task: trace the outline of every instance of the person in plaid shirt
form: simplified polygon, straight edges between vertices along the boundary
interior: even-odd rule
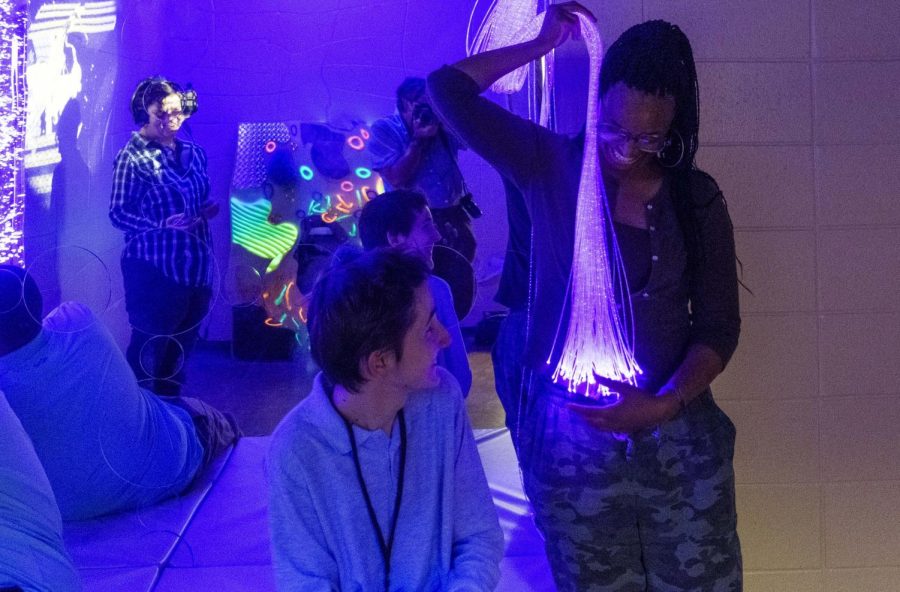
[[[162,78],[149,78],[138,85],[132,98],[131,109],[135,123],[141,126],[116,157],[109,215],[113,225],[125,233],[126,246],[121,259],[127,310],[133,334],[125,354],[141,385],[161,395],[178,395],[184,380],[184,362],[196,339],[200,323],[209,311],[213,280],[213,255],[208,220],[217,214],[219,206],[210,200],[206,153],[198,144],[177,138],[177,133],[186,119],[196,111],[196,93],[189,90],[183,93],[177,85]]]

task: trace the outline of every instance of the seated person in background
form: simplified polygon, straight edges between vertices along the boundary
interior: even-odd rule
[[[9,406],[4,395],[0,392],[0,590],[25,590],[29,592],[75,592],[81,589],[80,580],[64,547],[60,514],[49,483],[32,445],[20,422]]]
[[[359,235],[364,249],[369,250],[379,247],[395,247],[407,252],[426,263],[429,269],[433,269],[434,264],[432,256],[434,245],[441,239],[424,196],[416,191],[397,190],[384,193],[365,204],[359,220]],[[464,397],[468,396],[472,382],[472,375],[463,338],[455,311],[452,293],[448,283],[432,274],[428,279],[428,285],[435,303],[437,318],[450,334],[450,344],[438,355],[438,364],[445,368],[457,379]]]
[[[113,512],[147,506],[185,490],[202,467],[240,435],[234,421],[198,400],[179,397],[159,397],[139,387],[134,374],[116,342],[85,305],[67,301],[49,313],[41,324],[42,298],[34,279],[17,266],[1,265],[0,270],[0,387],[31,439],[52,486],[63,520],[83,520]]]
[[[267,469],[270,488],[269,518],[278,590],[400,590],[489,591],[498,583],[503,539],[457,382],[435,361],[450,338],[438,319],[427,282],[428,270],[421,260],[390,250],[376,249],[335,267],[318,281],[311,296],[308,320],[312,356],[321,369],[310,394],[286,416],[273,435]]]

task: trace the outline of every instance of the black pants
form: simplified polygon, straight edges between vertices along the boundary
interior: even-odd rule
[[[188,355],[196,341],[200,323],[208,313],[212,290],[208,287],[191,287],[181,285],[166,277],[150,263],[135,259],[123,258],[122,263],[126,308],[132,329],[131,339],[126,352],[126,357],[141,386],[161,395],[179,395],[185,380],[184,366]]]

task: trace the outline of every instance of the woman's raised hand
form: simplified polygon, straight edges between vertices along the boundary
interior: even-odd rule
[[[548,50],[557,47],[570,38],[579,39],[581,35],[578,14],[583,14],[595,23],[596,19],[589,9],[574,0],[564,3],[552,5],[547,9],[545,18],[537,39],[547,46]]]

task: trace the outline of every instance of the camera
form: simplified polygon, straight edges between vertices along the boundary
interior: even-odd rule
[[[422,125],[430,125],[436,123],[437,121],[436,117],[430,105],[426,103],[419,103],[414,106],[412,114],[412,119]]]
[[[471,193],[467,193],[460,198],[459,203],[460,206],[471,219],[476,219],[482,217],[482,211],[478,205],[475,202]]]

